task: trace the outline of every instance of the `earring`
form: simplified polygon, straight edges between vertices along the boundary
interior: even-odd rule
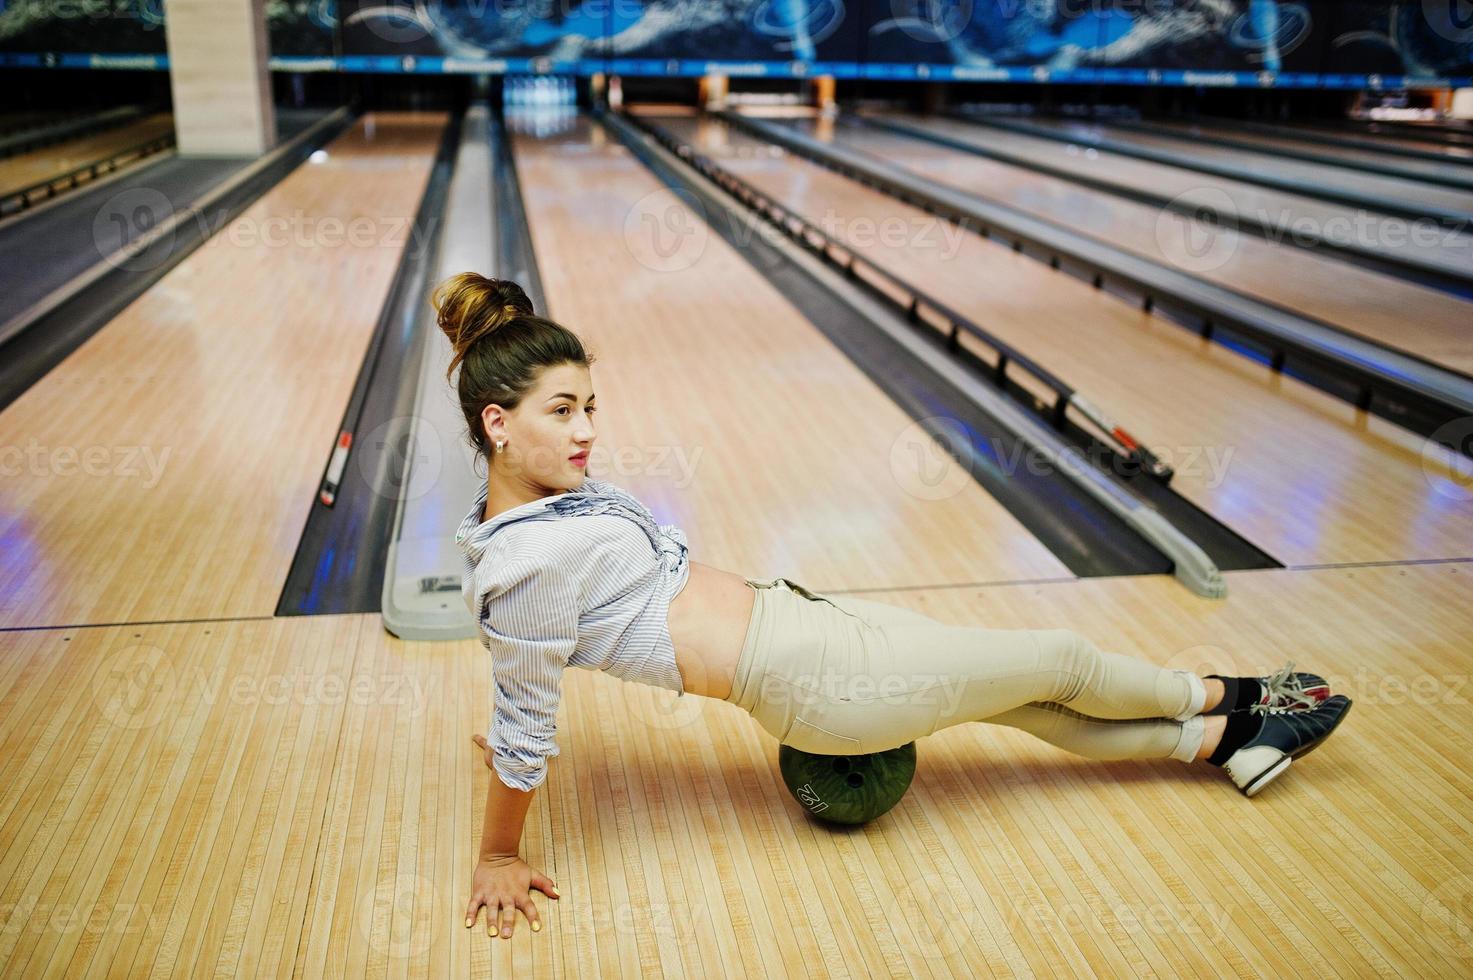
[[[495,444],[495,451],[500,452],[505,444],[503,440],[498,440]]]

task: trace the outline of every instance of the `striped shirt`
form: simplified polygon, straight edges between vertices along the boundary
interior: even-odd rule
[[[578,488],[513,507],[483,522],[481,516],[489,490],[484,483],[475,505],[460,524],[455,538],[466,560],[462,595],[480,627],[480,640],[491,654],[495,700],[487,741],[493,752],[493,768],[505,784],[528,791],[544,781],[547,759],[560,753],[554,738],[563,669],[568,666],[605,671],[620,678],[685,693],[668,627],[668,606],[690,577],[686,537],[676,525],[659,525],[643,503],[618,486],[586,476]]]

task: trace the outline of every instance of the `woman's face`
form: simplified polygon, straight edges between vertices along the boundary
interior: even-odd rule
[[[493,467],[506,476],[558,492],[575,489],[585,478],[587,462],[596,436],[593,420],[595,402],[590,373],[586,366],[565,363],[543,369],[541,376],[516,409],[507,411],[496,405],[488,405],[481,415],[491,446],[501,439],[505,444],[501,451],[492,453]]]

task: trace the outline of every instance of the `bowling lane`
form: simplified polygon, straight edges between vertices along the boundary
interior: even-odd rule
[[[579,116],[561,133],[515,136],[515,157],[551,315],[585,338],[599,359],[593,368],[600,438],[589,472],[626,487],[646,501],[662,520],[686,528],[695,560],[755,577],[790,576],[817,590],[872,589],[1040,578],[1074,578],[1063,564],[941,451],[941,447],[724,240],[600,127]]]
[[[1287,130],[1271,135],[1265,133],[1231,128],[1220,128],[1187,123],[1157,121],[1150,124],[1153,132],[1177,141],[1179,149],[1195,154],[1201,145],[1200,138],[1225,139],[1271,154],[1280,152],[1309,153],[1343,162],[1347,165],[1362,166],[1394,173],[1405,179],[1416,180],[1424,179],[1455,182],[1473,192],[1473,168],[1455,159],[1442,162],[1392,155],[1369,148],[1312,141]],[[1106,130],[1112,139],[1124,135],[1148,135],[1136,130],[1111,126]],[[1318,166],[1304,161],[1294,161],[1303,165]]]
[[[1272,124],[1254,121],[1253,129],[1285,138],[1305,141],[1312,146],[1342,145],[1377,150],[1391,154],[1393,159],[1399,158],[1404,151],[1435,154],[1453,163],[1473,163],[1473,145],[1446,144],[1440,141],[1398,137],[1383,130],[1348,129],[1344,127],[1310,121],[1302,121],[1291,124]],[[1247,131],[1223,122],[1222,131],[1233,133]],[[1215,120],[1208,120],[1207,124],[1213,127],[1217,125]]]
[[[1431,228],[1430,222],[1419,223],[1222,178],[1044,138],[1023,135],[961,121],[904,114],[888,114],[878,117],[921,128],[973,145],[1014,155],[1029,164],[1045,165],[1132,191],[1143,188],[1171,199],[1179,197],[1210,207],[1230,220],[1235,217],[1251,219],[1282,231],[1282,241],[1292,248],[1295,233],[1350,244],[1367,251],[1392,256],[1453,275],[1466,276],[1473,265],[1473,234],[1466,230]],[[925,152],[936,153],[943,149],[932,144]]]
[[[1423,439],[1231,351],[997,243],[972,235],[857,182],[709,120],[661,118],[657,122],[876,263],[964,313],[1037,359],[1101,406],[1178,469],[1173,484],[1179,492],[1280,560],[1290,565],[1473,556],[1473,513],[1465,496],[1447,492],[1424,460]],[[1438,452],[1432,458],[1453,466],[1450,454]]]
[[[8,158],[0,159],[0,194],[11,193],[46,180],[64,175],[72,170],[105,158],[171,132],[174,126],[171,113],[157,113],[126,125],[40,148]]]
[[[1179,268],[1205,280],[1409,352],[1466,373],[1473,373],[1473,342],[1466,325],[1473,319],[1473,305],[1452,295],[1338,261],[1308,251],[1206,223],[1191,223],[1161,209],[976,155],[871,128],[806,123],[794,124],[800,131],[885,160],[936,182],[1065,226],[1115,247]]]
[[[1337,128],[1350,132],[1369,132],[1389,138],[1433,143],[1444,146],[1473,147],[1473,128],[1451,125],[1451,119],[1442,123],[1390,120],[1382,121],[1360,120],[1347,120]]]
[[[1344,191],[1405,204],[1420,205],[1456,213],[1465,217],[1473,215],[1473,190],[1446,188],[1407,178],[1380,175],[1277,156],[1266,145],[1264,152],[1212,145],[1192,139],[1190,135],[1159,135],[1116,127],[1104,123],[1049,119],[1028,119],[1027,124],[1085,144],[1102,139],[1114,141],[1143,149],[1180,155],[1191,161],[1232,168],[1247,175],[1298,181],[1332,191]]]
[[[439,113],[369,113],[327,147],[325,160],[300,166],[145,293],[0,415],[0,627],[272,615],[360,365],[425,187],[446,117]]]

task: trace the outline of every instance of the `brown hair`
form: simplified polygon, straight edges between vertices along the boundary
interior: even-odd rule
[[[594,362],[577,336],[563,326],[534,314],[532,303],[518,283],[465,272],[450,277],[438,284],[431,297],[438,324],[450,340],[454,353],[445,377],[459,365],[458,394],[473,446],[483,455],[491,455],[480,413],[493,403],[514,410],[545,368],[565,363],[588,366]]]

